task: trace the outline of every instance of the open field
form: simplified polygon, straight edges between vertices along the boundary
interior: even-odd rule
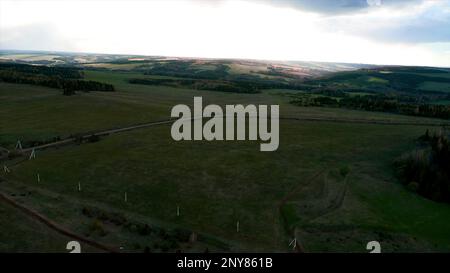
[[[166,126],[156,127],[109,137],[97,143],[40,152],[37,159],[26,162],[14,168],[10,179],[31,186],[42,188],[60,194],[109,205],[108,207],[129,210],[142,215],[187,227],[241,243],[243,249],[284,250],[285,237],[277,205],[291,190],[301,185],[300,196],[295,195],[287,201],[293,206],[300,229],[304,225],[314,227],[318,221],[320,228],[332,230],[336,225],[344,235],[332,238],[338,242],[343,240],[345,244],[322,246],[309,245],[307,236],[304,243],[311,251],[362,250],[353,240],[357,239],[344,237],[350,232],[359,232],[366,236],[358,239],[362,240],[377,231],[384,232],[395,238],[398,233],[412,234],[420,240],[436,243],[438,248],[447,249],[449,245],[446,234],[450,210],[448,206],[435,204],[417,197],[401,188],[392,177],[391,161],[413,144],[413,139],[404,133],[419,135],[425,129],[405,126],[394,129],[376,125],[317,124],[289,121],[281,124],[283,144],[275,155],[261,154],[253,143],[231,144],[215,143],[197,144],[181,143],[173,144]],[[317,213],[331,201],[320,195],[324,182],[343,166],[347,166],[351,169],[348,193],[341,207],[309,223],[310,214]],[[305,202],[305,197],[314,199],[319,208],[301,206]],[[325,172],[315,181],[308,181],[308,177],[321,169]],[[313,242],[322,237],[314,228],[310,235]],[[400,242],[392,242],[398,244],[399,250],[408,251],[409,244]],[[238,219],[241,223],[241,232],[236,234],[234,226]],[[182,217],[178,218],[175,213],[177,204],[182,208]],[[84,186],[81,195],[76,191],[78,181]],[[130,201],[123,204],[123,194],[126,190]],[[335,185],[336,189],[330,188],[330,192],[340,192],[341,185]],[[40,173],[41,181],[36,185],[36,171]],[[433,225],[428,224],[431,211],[433,216]],[[404,200],[398,200],[398,194],[403,195]],[[411,206],[417,206],[418,210],[410,210]],[[396,248],[387,242],[387,247]],[[434,213],[439,206],[439,214]],[[36,202],[32,196],[30,202]]]
[[[194,96],[203,96],[203,104],[279,104],[281,118],[299,118],[280,120],[280,148],[274,153],[260,153],[259,142],[243,141],[221,142],[174,142],[170,135],[170,123],[101,137],[99,142],[70,145],[37,151],[36,158],[17,163],[17,159],[1,162],[9,166],[11,173],[1,175],[0,191],[8,194],[18,201],[79,234],[125,251],[175,252],[178,248],[185,252],[214,251],[293,251],[288,245],[295,235],[307,252],[364,252],[367,241],[378,240],[386,252],[431,251],[450,251],[450,206],[425,199],[405,189],[394,175],[393,160],[416,147],[416,140],[428,128],[436,128],[443,120],[385,113],[350,110],[341,108],[301,107],[290,104],[289,91],[273,89],[256,94],[241,94],[133,84],[127,83],[130,78],[160,78],[131,71],[96,71],[86,70],[85,79],[113,84],[117,92],[79,92],[73,96],[62,96],[58,89],[0,82],[0,146],[12,150],[18,138],[24,144],[84,133],[167,119],[173,106],[180,103],[192,105]],[[40,242],[31,239],[52,232],[44,227],[23,230],[23,235],[8,234],[16,223],[0,225],[1,242],[0,251],[65,251],[64,237],[48,235],[48,241]],[[28,217],[18,217],[15,209],[0,203],[0,209],[10,218],[17,218],[17,225],[27,225]],[[189,242],[185,237],[193,232],[199,235],[197,242]],[[27,245],[3,243],[25,238]],[[386,83],[369,77],[368,82]],[[237,221],[241,227],[236,231]]]
[[[2,201],[0,204],[0,213],[3,215],[0,219],[0,223],[2,227],[2,232],[0,235],[0,252],[30,252],[34,253],[43,251],[50,252],[59,252],[57,253],[67,252],[66,247],[67,243],[72,239],[68,237],[60,234],[50,229],[42,223],[32,218],[8,204]],[[81,247],[86,251],[93,252],[99,252],[99,250],[83,243],[81,243]],[[3,231],[8,231],[7,233]]]
[[[34,222],[21,213],[15,210],[7,204],[0,202],[0,212],[2,216],[0,219],[0,223],[2,227],[2,231],[0,235],[0,252],[37,252],[43,249],[49,252],[63,252],[67,243],[67,240],[61,236],[55,235],[41,224]],[[36,242],[38,237],[41,242]]]
[[[361,117],[360,111],[311,107],[303,108],[289,104],[290,98],[278,94],[286,94],[285,90],[269,90],[259,94],[238,94],[184,89],[159,86],[132,85],[126,82],[127,78],[145,77],[139,74],[130,72],[112,72],[86,71],[86,79],[112,83],[118,91],[113,93],[82,93],[69,97],[62,96],[58,90],[42,87],[28,86],[0,83],[0,98],[6,102],[0,110],[1,115],[8,118],[0,119],[0,128],[8,128],[0,133],[0,145],[7,147],[13,147],[18,138],[23,141],[42,140],[58,136],[64,137],[73,134],[130,125],[167,118],[173,106],[180,103],[191,105],[195,96],[202,96],[204,104],[215,103],[220,105],[231,104],[247,104],[251,103],[262,104],[280,104],[281,117],[296,117],[341,118],[352,119]],[[382,113],[366,112],[362,115],[365,119],[410,122],[425,122],[436,123],[437,120]]]

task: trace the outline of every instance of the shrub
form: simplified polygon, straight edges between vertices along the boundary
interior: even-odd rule
[[[23,154],[19,151],[13,150],[9,152],[8,155],[8,159],[13,159],[21,156]]]
[[[192,231],[188,230],[189,229],[176,228],[170,231],[169,230],[169,235],[178,241],[183,242],[188,242]]]
[[[137,227],[137,231],[139,235],[145,236],[151,234],[152,230],[152,228],[147,224],[139,224]]]
[[[339,169],[341,170],[339,170],[342,177],[346,177],[349,173],[350,172],[350,168],[348,166],[344,166]]]
[[[98,235],[103,237],[103,236],[107,235],[107,232],[104,227],[102,222],[99,220],[97,219],[93,221],[89,227],[90,232],[98,234]]]

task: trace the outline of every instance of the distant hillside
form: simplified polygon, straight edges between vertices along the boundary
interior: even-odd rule
[[[97,54],[79,53],[53,52],[25,51],[10,51],[2,50],[0,53],[0,62],[11,62],[42,65],[57,66],[65,66],[69,65],[84,66],[92,68],[105,68],[117,70],[134,70],[141,71],[155,66],[170,65],[179,70],[180,67],[201,73],[204,71],[210,71],[225,66],[231,74],[236,74],[254,76],[259,76],[264,78],[275,79],[283,78],[288,79],[301,79],[322,76],[330,72],[349,71],[364,68],[369,68],[374,66],[361,64],[339,63],[312,62],[294,61],[274,61],[230,59],[206,59],[152,56],[130,55]],[[177,68],[173,64],[178,64]]]
[[[341,89],[362,91],[369,92],[382,92],[418,93],[433,93],[435,94],[446,93],[450,94],[450,69],[443,68],[387,66],[368,69],[362,69],[355,71],[340,72],[313,80],[308,83],[313,84],[318,84],[331,89]]]
[[[423,67],[411,67],[387,66],[389,67],[365,68],[354,71],[337,72],[305,81],[300,85],[297,93],[286,94],[292,98],[291,103],[298,106],[335,107],[369,111],[388,112],[392,113],[448,119],[450,118],[450,69]]]

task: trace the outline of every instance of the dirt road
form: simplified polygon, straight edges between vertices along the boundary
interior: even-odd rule
[[[75,233],[64,227],[49,219],[36,211],[29,208],[17,202],[3,193],[0,192],[0,201],[7,203],[16,208],[20,210],[27,215],[32,218],[42,223],[51,229],[61,234],[79,242],[84,243],[100,250],[115,253],[120,251],[112,247],[108,246],[102,244]]]

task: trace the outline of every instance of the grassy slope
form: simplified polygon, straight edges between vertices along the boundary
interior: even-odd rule
[[[434,72],[431,74],[427,68],[412,68],[408,69],[402,68],[387,68],[382,71],[373,70],[365,71],[358,70],[354,71],[341,72],[324,77],[316,82],[320,82],[338,84],[347,88],[354,88],[364,90],[371,89],[381,91],[385,90],[387,88],[391,91],[395,90],[396,86],[401,87],[408,92],[419,91],[426,93],[427,91],[450,92],[450,84],[448,81],[450,78],[450,74],[449,70],[442,70],[442,73]]]
[[[54,234],[41,224],[36,223],[29,219],[23,214],[17,211],[10,206],[1,202],[0,205],[0,212],[2,216],[0,219],[0,224],[2,232],[0,232],[0,252],[37,252],[43,249],[53,252],[62,252],[65,248],[66,240]]]
[[[193,96],[203,96],[204,103],[233,104],[238,103],[281,104],[281,114],[285,116],[357,118],[361,117],[361,112],[343,109],[305,108],[290,105],[288,97],[270,95],[280,92],[276,90],[268,91],[261,94],[235,94],[216,92],[190,90],[165,87],[137,85],[131,85],[126,82],[127,78],[142,77],[141,75],[132,73],[117,73],[93,71],[87,71],[87,79],[109,82],[115,85],[117,92],[111,93],[94,92],[88,93],[82,93],[69,97],[61,96],[60,91],[43,87],[29,86],[0,83],[0,99],[5,102],[0,109],[0,128],[0,145],[11,148],[19,138],[24,142],[28,140],[43,140],[58,136],[64,137],[74,133],[78,133],[127,125],[168,118],[171,107],[179,103],[183,103],[191,105]],[[418,118],[382,113],[364,113],[365,118],[404,121],[427,120]]]
[[[450,207],[425,200],[408,192],[396,182],[391,169],[392,160],[414,146],[414,140],[425,131],[424,127],[325,123],[320,122],[281,121],[280,149],[273,153],[260,153],[258,143],[249,142],[175,143],[171,140],[168,125],[111,136],[97,143],[40,152],[36,160],[27,162],[13,169],[12,179],[23,182],[28,187],[36,187],[35,175],[38,170],[42,178],[39,188],[88,202],[97,202],[109,207],[136,213],[144,217],[180,225],[236,242],[236,249],[286,250],[290,234],[284,231],[277,206],[282,198],[300,185],[300,191],[288,200],[296,216],[293,224],[300,229],[299,234],[310,251],[365,251],[365,242],[374,238],[383,241],[387,250],[407,251],[412,246],[419,250],[450,249]],[[167,117],[172,106],[178,103],[192,104],[192,95],[203,95],[206,103],[279,103],[283,116],[311,116],[405,120],[428,120],[403,116],[353,111],[339,109],[290,107],[285,97],[269,95],[272,91],[254,95],[221,93],[135,85],[131,86],[124,81],[129,74],[98,72],[88,72],[88,78],[111,82],[119,89],[116,93],[92,93],[71,97],[63,97],[57,91],[43,88],[1,84],[0,96],[8,101],[1,114],[12,118],[2,120],[2,141],[12,144],[15,138],[33,138],[44,135],[63,134],[111,127]],[[313,201],[319,206],[328,206],[329,200],[314,191],[321,191],[326,175],[311,183],[307,179],[312,174],[323,169],[325,174],[330,175],[342,166],[350,166],[349,191],[340,208],[321,216],[315,206],[303,208],[305,196],[316,197]],[[64,218],[58,213],[51,216],[58,220],[62,218],[69,223],[80,217],[63,210]],[[81,180],[84,189],[82,197],[74,190]],[[124,191],[128,191],[131,201],[125,205],[122,201]],[[177,204],[182,208],[182,218],[177,218],[174,212]],[[64,207],[65,197],[53,202],[55,207]],[[235,223],[240,219],[241,233],[235,233]],[[330,191],[339,191],[341,184],[335,182]],[[41,196],[29,201],[37,207]],[[397,239],[386,239],[387,234]],[[383,237],[376,233],[383,230]],[[41,208],[51,214],[52,210]]]
[[[71,239],[57,233],[41,223],[36,221],[17,209],[0,201],[0,224],[1,228],[0,237],[0,252],[41,252],[44,250],[47,252],[60,252],[67,253],[66,246]],[[81,243],[81,251],[98,252],[91,247]]]

